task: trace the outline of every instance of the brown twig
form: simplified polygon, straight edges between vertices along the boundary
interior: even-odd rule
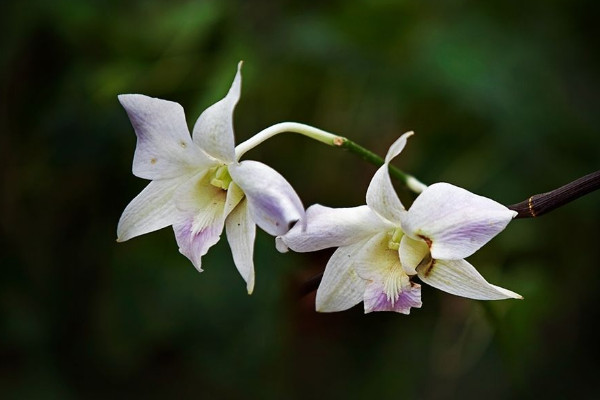
[[[575,200],[591,192],[600,188],[600,171],[596,171],[549,192],[533,195],[521,202],[507,206],[510,209],[519,212],[515,218],[532,218],[540,216]]]

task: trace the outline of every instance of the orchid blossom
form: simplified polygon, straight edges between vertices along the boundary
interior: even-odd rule
[[[133,163],[133,175],[151,181],[141,193],[131,201],[122,214],[117,231],[119,242],[172,225],[180,252],[190,259],[198,271],[202,271],[201,258],[219,239],[224,226],[236,267],[247,284],[248,294],[254,289],[253,247],[257,225],[273,236],[285,234],[291,225],[304,217],[304,209],[298,196],[288,182],[276,171],[264,164],[254,161],[238,161],[234,145],[233,112],[241,93],[241,66],[240,62],[233,84],[224,98],[204,111],[197,120],[191,137],[187,126],[183,108],[177,103],[137,94],[120,95],[119,100],[127,112],[137,136],[137,143]]]
[[[300,252],[308,252],[333,247],[338,247],[327,264],[316,298],[316,309],[322,312],[343,311],[363,301],[365,313],[376,311],[392,311],[408,314],[411,308],[421,308],[421,286],[410,279],[416,275],[425,283],[452,294],[482,300],[521,298],[518,294],[488,283],[465,258],[472,254],[506,227],[516,213],[494,201],[446,183],[438,183],[425,188],[406,212],[393,187],[388,170],[389,163],[402,151],[412,131],[400,137],[390,148],[383,164],[375,174],[367,190],[365,206],[335,209],[317,205],[310,206],[306,213],[306,227],[297,224],[286,234],[277,238],[277,246],[280,251],[294,250]]]

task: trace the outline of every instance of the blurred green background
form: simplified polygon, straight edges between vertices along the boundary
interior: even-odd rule
[[[0,4],[0,160],[1,164],[0,395],[3,399],[148,398],[272,399],[293,398],[543,398],[589,398],[597,395],[600,282],[600,193],[595,193],[539,219],[517,221],[469,260],[492,282],[523,294],[526,300],[485,303],[458,298],[423,286],[423,307],[408,316],[379,313],[362,315],[362,305],[341,314],[315,314],[313,296],[297,297],[302,282],[323,269],[331,251],[309,254],[278,254],[266,233],[258,233],[255,258],[257,277],[255,294],[248,297],[224,239],[204,257],[202,275],[180,254],[169,228],[116,245],[116,224],[124,207],[147,183],[130,174],[136,136],[116,97],[119,93],[141,93],[182,103],[191,126],[201,111],[225,95],[239,60],[245,60],[243,94],[234,116],[238,143],[273,123],[289,120],[308,123],[352,139],[381,154],[405,130],[417,132],[395,164],[426,182],[447,181],[509,205],[600,168],[600,58],[598,14],[593,1],[322,1],[117,1],[36,0]],[[307,206],[316,202],[331,206],[359,206],[375,168],[349,154],[294,135],[280,135],[245,156],[271,164],[293,184]],[[411,195],[397,187],[407,205]]]

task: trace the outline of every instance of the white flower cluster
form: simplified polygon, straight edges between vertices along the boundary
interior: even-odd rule
[[[127,112],[137,136],[133,165],[133,175],[152,181],[125,209],[118,224],[118,241],[122,241],[169,226],[173,228],[180,251],[201,271],[201,257],[219,240],[224,227],[237,270],[246,282],[248,294],[254,290],[253,249],[257,225],[275,238],[278,251],[308,252],[333,247],[337,248],[327,265],[316,298],[317,310],[325,312],[342,311],[364,301],[364,311],[393,311],[408,314],[411,308],[421,306],[420,286],[413,278],[452,294],[482,300],[521,298],[518,294],[488,283],[466,259],[506,227],[516,213],[494,201],[446,183],[437,183],[425,188],[407,211],[401,203],[392,185],[388,170],[389,162],[403,150],[412,131],[404,134],[390,148],[383,164],[373,177],[366,195],[366,206],[335,209],[316,204],[305,210],[299,197],[289,183],[277,172],[265,164],[254,161],[238,161],[242,154],[263,140],[256,136],[236,148],[234,143],[233,112],[241,91],[241,62],[228,95],[201,113],[190,136],[182,107],[177,103],[136,94],[120,95],[119,100]],[[308,136],[327,142],[329,134],[314,128]],[[273,129],[266,134],[270,137],[280,131]]]

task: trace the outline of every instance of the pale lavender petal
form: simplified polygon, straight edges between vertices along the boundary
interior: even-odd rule
[[[376,235],[369,239],[361,249],[355,254],[353,264],[358,275],[368,282],[363,298],[365,312],[378,311],[393,311],[408,314],[411,307],[420,307],[420,288],[411,284],[410,279],[401,266],[397,250],[388,247],[389,235],[385,232]]]
[[[173,200],[173,196],[179,186],[189,179],[189,175],[172,179],[154,181],[150,182],[142,192],[131,201],[125,209],[119,221],[117,229],[118,242],[122,242],[137,236],[163,228],[179,221],[180,216]]]
[[[332,247],[346,246],[366,239],[382,231],[393,229],[393,226],[383,220],[367,206],[348,208],[331,208],[316,204],[309,207],[306,211],[306,228],[301,224],[297,224],[286,234],[277,238],[277,248],[282,252],[287,251],[288,247],[297,252],[310,252]]]
[[[247,200],[243,199],[229,215],[226,220],[226,233],[236,267],[243,278],[246,281],[248,294],[252,293],[254,288],[255,278],[253,259],[253,253],[256,230],[256,226],[252,220],[247,204]]]
[[[363,241],[351,245],[338,248],[334,253],[327,264],[324,274],[316,294],[316,310],[319,312],[334,312],[346,310],[357,304],[362,300],[367,281],[359,277],[354,268],[354,257],[367,242]]]
[[[278,172],[264,164],[254,161],[243,161],[238,164],[230,164],[229,171],[232,179],[244,192],[248,200],[250,212],[255,223],[262,229],[273,236],[282,235],[288,232],[293,224],[304,217],[305,213],[300,199],[290,184]]]
[[[179,251],[189,259],[200,273],[202,272],[201,261],[201,257],[207,253],[208,249],[218,242],[223,228],[224,222],[222,216],[222,210],[213,210],[218,212],[211,215],[203,215],[201,223],[195,216],[191,215],[185,222],[173,225],[176,240],[179,247]]]
[[[181,253],[188,257],[199,271],[201,271],[201,258],[211,246],[218,242],[227,214],[237,203],[230,201],[233,193],[214,186],[209,183],[211,178],[211,174],[198,174],[179,188],[175,195],[177,208],[187,216],[184,222],[174,225],[175,234]],[[239,203],[240,198],[234,195]]]
[[[377,311],[391,311],[409,315],[411,308],[419,308],[422,306],[421,297],[421,289],[420,285],[411,282],[408,286],[404,287],[402,291],[394,301],[388,297],[384,290],[383,284],[379,282],[372,282],[367,285],[363,300],[365,313]]]
[[[424,282],[440,290],[459,296],[481,300],[497,300],[511,298],[522,299],[522,296],[509,290],[488,283],[471,264],[464,260],[438,260],[432,259],[430,263],[420,265],[417,269],[419,278]]]
[[[399,199],[391,181],[389,173],[389,164],[395,156],[399,154],[406,144],[407,138],[411,136],[414,132],[407,132],[394,142],[388,151],[384,164],[377,171],[371,181],[366,194],[366,204],[388,221],[399,224],[402,216],[405,212],[404,207]]]
[[[187,125],[183,109],[178,103],[136,94],[118,95],[120,102],[126,110],[137,136],[137,143],[133,163],[133,172],[136,176],[147,179],[165,179],[180,176],[211,165],[214,161],[192,142]]]
[[[406,215],[402,218],[402,227],[406,234],[415,239],[421,239],[428,243],[433,259],[461,259],[471,255],[504,229],[517,213],[490,199],[476,195],[466,190],[447,183],[437,183],[428,187],[415,201]]]
[[[193,139],[195,143],[207,153],[219,160],[229,163],[234,161],[235,149],[233,123],[233,115],[234,109],[240,97],[241,91],[241,71],[242,61],[238,65],[237,73],[226,97],[208,108],[201,114],[196,123],[193,130]]]

